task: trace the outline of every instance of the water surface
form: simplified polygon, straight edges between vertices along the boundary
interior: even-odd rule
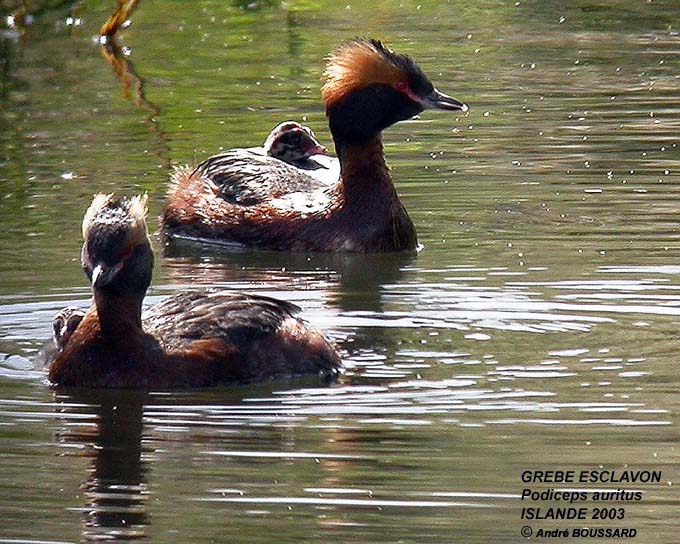
[[[626,521],[591,524],[636,528],[635,543],[673,542],[678,531],[678,325],[680,321],[680,238],[677,224],[680,177],[680,40],[677,2],[480,2],[470,3],[182,2],[142,0],[121,38],[122,57],[105,56],[95,37],[113,2],[31,4],[31,17],[0,22],[0,468],[0,543],[148,539],[154,542],[520,542],[524,506],[564,506],[560,503],[520,501],[522,470],[661,469],[661,483],[623,487],[643,490],[642,500],[604,506],[625,507]],[[94,191],[149,192],[152,218],[160,212],[171,166],[199,161],[222,148],[260,145],[270,128],[284,119],[306,121],[326,144],[330,142],[318,90],[324,55],[340,40],[358,35],[379,37],[417,59],[439,88],[472,106],[467,116],[429,111],[384,133],[385,148],[401,198],[417,227],[423,250],[414,256],[329,256],[225,251],[219,248],[165,247],[154,237],[157,261],[149,304],[177,291],[204,286],[272,294],[299,304],[311,325],[325,329],[342,351],[349,369],[341,384],[328,388],[304,380],[183,392],[105,392],[50,389],[29,361],[51,333],[51,315],[66,304],[87,306],[90,293],[79,265],[80,221]],[[545,522],[527,525],[556,528],[580,525]]]

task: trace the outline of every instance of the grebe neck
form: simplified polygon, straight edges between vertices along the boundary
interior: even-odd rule
[[[113,336],[120,340],[124,341],[127,335],[138,332],[142,332],[142,323],[141,319],[143,295],[133,294],[113,294],[95,290],[94,297],[100,328],[103,334],[107,336]]]
[[[347,204],[356,203],[364,203],[369,199],[375,203],[376,196],[380,196],[382,201],[397,199],[397,195],[384,155],[381,134],[378,133],[366,142],[358,144],[336,141],[336,151],[340,164],[340,177],[342,190]]]

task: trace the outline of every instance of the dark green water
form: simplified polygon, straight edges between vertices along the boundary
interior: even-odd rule
[[[633,528],[636,543],[675,542],[679,531],[680,434],[678,430],[680,274],[680,6],[677,1],[344,2],[246,2],[141,0],[120,40],[126,54],[112,67],[97,44],[97,32],[116,2],[29,2],[29,19],[11,24],[12,1],[0,4],[0,543],[147,539],[154,542],[383,542],[387,543],[522,542],[521,527],[560,529],[586,526]],[[385,132],[385,148],[402,200],[416,224],[423,249],[417,256],[326,256],[179,250],[164,253],[159,240],[151,303],[165,295],[201,285],[274,294],[303,306],[306,320],[327,331],[343,351],[349,369],[344,384],[330,389],[289,382],[191,392],[129,393],[51,390],[29,360],[51,333],[51,315],[66,304],[88,306],[89,290],[79,266],[80,221],[94,191],[149,192],[152,218],[160,212],[171,166],[200,160],[223,148],[260,145],[270,128],[284,119],[304,120],[330,144],[318,89],[324,56],[338,41],[360,35],[379,37],[417,59],[439,88],[472,106],[465,117],[432,111]],[[524,488],[642,490],[641,500],[594,502],[591,497],[577,506],[624,508],[625,519],[617,521],[529,521],[521,519],[522,507],[570,506],[567,502],[520,500]],[[661,470],[657,484],[525,484],[523,470],[596,470]],[[566,541],[533,536],[531,542]]]

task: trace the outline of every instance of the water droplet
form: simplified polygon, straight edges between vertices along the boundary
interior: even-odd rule
[[[472,333],[464,336],[466,337],[464,338],[474,340],[483,341],[490,340],[491,336],[487,334],[481,333]]]

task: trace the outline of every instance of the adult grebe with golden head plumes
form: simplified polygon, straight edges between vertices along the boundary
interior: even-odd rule
[[[111,195],[96,195],[83,220],[82,266],[91,282],[94,294],[94,303],[65,340],[49,371],[49,379],[57,385],[100,387],[155,388],[207,386],[223,382],[260,380],[273,377],[312,373],[333,376],[340,370],[340,360],[335,350],[322,334],[307,327],[294,315],[300,310],[292,304],[264,296],[245,295],[213,290],[183,293],[166,299],[148,311],[142,324],[142,302],[151,280],[153,257],[146,226],[146,196],[118,199]]]
[[[355,39],[341,45],[330,54],[326,65],[322,95],[340,166],[339,179],[330,185],[304,170],[266,157],[251,159],[228,151],[209,158],[194,169],[184,168],[175,173],[162,219],[165,232],[170,235],[234,243],[248,246],[281,250],[339,252],[379,252],[413,250],[417,242],[415,228],[398,197],[384,158],[381,131],[397,122],[410,118],[426,109],[466,111],[467,106],[439,92],[415,62],[407,56],[393,52],[376,40]]]

